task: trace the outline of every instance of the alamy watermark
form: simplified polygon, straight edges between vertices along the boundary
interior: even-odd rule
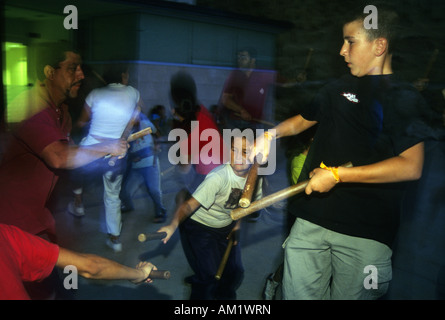
[[[78,29],[78,11],[76,5],[65,5],[63,13],[67,15],[64,20],[63,24],[65,29],[69,30],[70,29]],[[364,9],[363,13],[371,13],[364,19],[364,25],[365,29],[378,29],[378,11],[376,6],[372,5],[367,5]]]
[[[245,129],[242,131],[239,129],[223,129],[223,147],[221,144],[220,134],[218,130],[210,128],[200,131],[198,121],[191,121],[191,131],[190,135],[183,129],[174,129],[169,132],[168,141],[177,141],[170,148],[168,152],[168,159],[170,163],[174,165],[181,164],[215,164],[219,165],[230,161],[230,150],[232,139],[236,137],[244,137],[248,140],[253,141],[255,137],[264,136],[264,129]],[[270,175],[274,173],[276,169],[276,140],[270,140],[270,148],[266,164],[259,167],[258,172],[259,175]],[[259,145],[256,141],[256,146],[260,151],[268,148],[263,139],[263,145]],[[256,156],[258,162],[263,163],[261,158],[263,155],[261,153]],[[247,160],[237,159],[235,163],[241,164],[241,162]],[[275,129],[267,130],[274,134]],[[188,155],[192,155],[190,159]]]
[[[364,279],[363,284],[365,289],[369,290],[370,289],[378,289],[378,272],[377,268],[373,265],[366,265],[364,269],[363,274],[368,274]]]
[[[369,13],[369,15],[365,18],[363,22],[365,30],[366,29],[378,29],[378,11],[376,6],[372,5],[367,5],[364,9],[363,13]]]
[[[63,24],[65,29],[78,29],[78,11],[76,6],[72,5],[68,5],[64,7],[64,11],[63,12],[64,14],[68,14],[65,18]]]
[[[64,278],[63,283],[63,285],[66,290],[77,289],[78,289],[78,271],[76,266],[70,265],[66,265],[63,271],[64,274],[69,274]]]

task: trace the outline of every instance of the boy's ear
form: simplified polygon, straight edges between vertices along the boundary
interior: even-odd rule
[[[375,40],[375,51],[374,51],[376,56],[380,56],[384,54],[384,53],[388,51],[388,42],[386,38],[379,38]]]

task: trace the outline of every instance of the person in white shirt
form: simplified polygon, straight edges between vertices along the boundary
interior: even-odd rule
[[[87,118],[91,119],[88,135],[80,142],[80,145],[86,146],[113,139],[120,138],[128,123],[129,123],[136,108],[142,108],[142,102],[140,98],[140,94],[138,90],[128,85],[129,75],[127,66],[123,65],[112,65],[105,73],[103,77],[105,81],[108,85],[104,87],[95,89],[87,96],[85,103],[84,110]],[[116,164],[114,168],[108,165],[107,159],[100,159],[97,163],[90,165],[89,168],[82,168],[84,173],[73,175],[74,181],[78,186],[82,185],[97,172],[103,173],[104,193],[104,201],[106,221],[106,227],[108,235],[107,243],[114,251],[118,252],[122,250],[122,245],[119,239],[122,225],[121,218],[121,201],[119,197],[122,182],[123,174],[119,169],[126,166]],[[73,190],[74,194],[74,201],[70,202],[68,208],[68,212],[76,216],[82,216],[85,214],[82,202],[82,188],[78,187]],[[95,168],[93,173],[90,169]]]

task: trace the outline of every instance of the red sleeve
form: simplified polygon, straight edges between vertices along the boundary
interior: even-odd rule
[[[59,123],[57,117],[52,109],[48,107],[24,122],[17,134],[17,137],[23,142],[36,154],[40,154],[46,146],[56,141],[63,140],[68,140],[68,131],[69,129],[68,124],[70,120],[64,122],[65,129],[62,129]]]
[[[41,280],[49,276],[56,264],[59,253],[59,248],[58,246],[39,237],[26,232],[14,226],[0,225],[0,232],[2,235],[2,242],[4,239],[6,243],[6,247],[2,246],[2,250],[14,255],[14,259],[23,281],[34,281]]]
[[[224,152],[225,146],[224,141],[219,131],[217,126],[213,120],[211,115],[207,109],[202,105],[201,108],[197,115],[197,120],[199,124],[199,131],[196,127],[197,132],[193,132],[188,138],[188,149],[190,153],[192,149],[191,143],[198,144],[197,148],[198,154],[191,154],[193,163],[195,164],[195,169],[198,173],[206,175],[213,169],[222,164],[224,159]],[[201,135],[203,131],[208,129],[212,130],[213,134],[209,141],[203,139]],[[213,153],[212,145],[219,148],[218,152]],[[192,141],[192,139],[197,139],[197,141]],[[214,138],[219,140],[213,141]]]

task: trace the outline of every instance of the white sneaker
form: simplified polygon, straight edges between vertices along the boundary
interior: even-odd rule
[[[76,206],[74,203],[74,201],[71,201],[68,205],[68,209],[67,207],[68,212],[74,216],[79,217],[83,217],[85,214],[85,210],[83,204],[79,205],[81,206]]]
[[[114,252],[121,252],[122,250],[122,243],[117,239],[113,240],[115,239],[108,238],[106,242],[106,243],[110,248],[114,250]]]

